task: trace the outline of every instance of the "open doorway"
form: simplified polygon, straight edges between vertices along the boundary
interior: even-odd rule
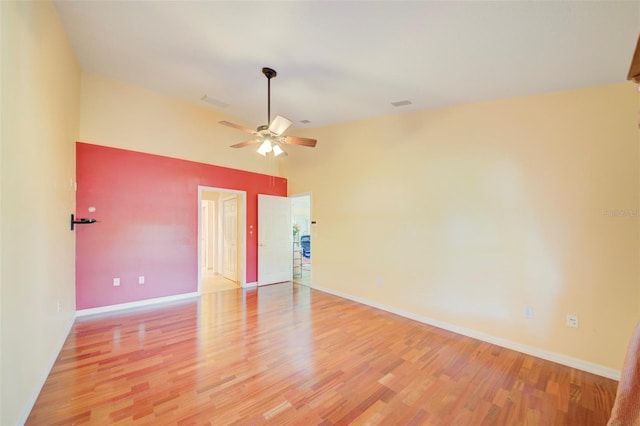
[[[200,186],[198,200],[199,205],[198,226],[199,258],[198,267],[199,274],[198,289],[200,295],[219,291],[237,289],[246,285],[246,261],[245,256],[246,238],[243,231],[246,220],[246,193],[242,191]]]
[[[311,195],[308,193],[291,196],[293,232],[293,281],[306,285],[311,285],[311,267],[312,251],[311,247],[312,243],[311,238]]]

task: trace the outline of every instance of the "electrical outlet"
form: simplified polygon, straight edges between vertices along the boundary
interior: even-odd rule
[[[120,286],[120,278],[114,278],[113,281],[113,286]]]
[[[579,327],[579,323],[578,316],[573,314],[567,314],[566,317],[566,324],[568,327],[577,328]]]
[[[138,284],[144,284],[145,282],[145,277],[143,276],[139,276],[138,279]]]
[[[533,307],[531,306],[525,306],[523,312],[523,316],[528,319],[533,319],[534,315]]]
[[[378,278],[376,282],[377,287],[381,287],[382,285],[382,279],[380,278]]]
[[[59,313],[61,310],[61,303],[59,300],[57,303],[57,312]]]

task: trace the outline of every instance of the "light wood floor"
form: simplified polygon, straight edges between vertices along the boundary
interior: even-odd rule
[[[309,286],[311,283],[311,265],[305,263],[299,271],[294,271],[293,281],[296,283]]]
[[[295,284],[285,283],[256,289],[215,292],[193,300],[157,308],[115,313],[96,318],[84,317],[77,320],[28,419],[28,425],[83,424],[249,424],[344,425],[348,424],[475,425],[605,425],[614,399],[616,382],[426,325]]]
[[[219,291],[234,290],[241,288],[239,284],[233,281],[223,277],[222,275],[212,273],[212,272],[203,270],[201,280],[201,294],[206,294],[215,292]]]

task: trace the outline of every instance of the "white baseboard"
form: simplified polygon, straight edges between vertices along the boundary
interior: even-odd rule
[[[360,303],[420,322],[449,331],[493,344],[560,364],[618,381],[620,381],[621,371],[561,354],[526,345],[448,323],[406,311],[335,290],[312,284],[310,287],[317,290]]]
[[[250,288],[257,287],[257,282],[248,282],[250,283],[245,283],[243,287],[241,288]]]
[[[48,367],[44,370],[25,405],[18,419],[16,424],[21,426],[25,424],[50,373],[56,361],[73,326],[75,319],[72,315],[69,322],[66,327],[66,332],[64,333],[56,344],[57,349],[52,352],[52,356],[48,363]]]
[[[142,307],[156,304],[177,301],[201,296],[199,292],[193,292],[192,293],[188,293],[163,297],[138,301],[119,304],[100,307],[80,310],[76,312],[76,317],[80,317],[84,316],[97,314],[138,307]]]

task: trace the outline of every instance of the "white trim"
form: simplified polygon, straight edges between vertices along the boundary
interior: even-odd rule
[[[247,261],[246,257],[247,245],[247,234],[246,230],[247,218],[247,192],[242,190],[236,190],[224,188],[213,187],[198,185],[198,217],[197,222],[198,268],[197,275],[198,273],[197,294],[201,294],[202,267],[201,262],[202,251],[201,244],[201,210],[200,206],[202,201],[202,192],[204,191],[231,194],[237,195],[241,200],[240,212],[241,222],[239,226],[242,234],[239,239],[241,245],[240,252],[241,272],[240,287],[245,287],[246,283]],[[220,210],[219,205],[216,205],[216,212],[218,215]],[[216,239],[219,239],[220,233],[216,232]]]
[[[244,288],[252,288],[257,287],[257,282],[248,282],[250,283],[246,283],[241,287]]]
[[[39,379],[31,394],[26,402],[24,407],[17,420],[17,425],[23,425],[25,424],[50,373],[63,347],[65,342],[71,331],[75,321],[75,316],[71,316],[70,321],[66,328],[66,332],[58,342],[56,346],[58,350],[52,351],[53,354],[48,364],[48,368],[44,370]]]
[[[138,307],[142,307],[161,303],[177,301],[201,296],[198,292],[193,292],[191,293],[187,293],[150,299],[143,300],[119,304],[80,310],[76,311],[76,317],[79,317],[109,312]]]
[[[604,377],[619,381],[621,376],[621,371],[565,355],[530,346],[455,325],[413,313],[338,291],[313,284],[309,286],[317,290],[360,303],[439,328],[476,339],[519,352],[530,355]]]

